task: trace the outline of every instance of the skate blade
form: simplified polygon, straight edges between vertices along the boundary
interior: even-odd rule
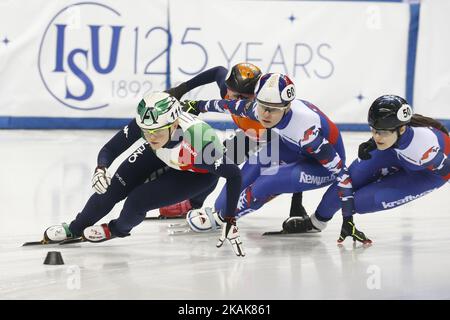
[[[84,238],[80,237],[79,238],[69,239],[67,239],[63,241],[59,242],[59,245],[64,245],[69,244],[82,242],[87,241]]]
[[[261,235],[265,236],[278,235],[282,235],[289,234],[283,230],[279,231],[273,231],[265,232]]]
[[[145,217],[144,220],[167,220],[178,219],[182,220],[180,219],[185,219],[185,216],[176,216],[170,217],[158,216],[156,217]]]
[[[49,242],[45,240],[39,240],[41,241],[36,241],[26,242],[23,244],[21,245],[24,246],[30,246],[41,245],[56,244],[55,242]]]
[[[373,245],[373,241],[369,239],[361,242],[362,241],[356,241],[354,238],[352,243],[354,248],[357,248],[359,243],[361,245],[360,247],[364,248],[368,248],[372,246]],[[344,246],[344,240],[346,239],[338,239],[337,242],[337,246],[341,248],[345,247]]]
[[[191,230],[190,229],[186,229],[184,230],[168,230],[168,235],[174,236],[175,235],[181,235],[191,233]]]
[[[318,230],[311,230],[304,232],[296,232],[292,233],[282,230],[280,231],[272,231],[266,232],[261,235],[266,236],[288,236],[305,234],[318,233],[322,231]]]
[[[184,223],[172,223],[168,225],[168,228],[183,228],[188,227],[188,225],[185,221]]]

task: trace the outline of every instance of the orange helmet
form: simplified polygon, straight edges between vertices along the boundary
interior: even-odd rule
[[[225,80],[225,83],[227,87],[235,92],[243,94],[254,94],[255,86],[262,74],[260,69],[256,66],[250,63],[239,63],[232,67]]]

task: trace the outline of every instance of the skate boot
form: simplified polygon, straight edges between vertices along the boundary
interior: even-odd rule
[[[307,217],[308,215],[305,209],[302,204],[302,192],[297,192],[299,193],[294,193],[292,196],[290,211],[290,217]]]
[[[355,225],[353,221],[353,216],[345,218],[344,218],[339,239],[337,241],[338,243],[342,243],[345,239],[346,237],[350,236],[352,237],[354,242],[358,241],[363,243],[364,244],[371,244],[372,242],[365,234],[357,229],[356,229]]]
[[[83,238],[88,241],[91,242],[96,242],[94,243],[106,241],[111,239],[114,238],[107,224],[106,223],[104,224],[91,226],[84,229],[83,232]]]
[[[175,204],[160,208],[159,210],[160,214],[159,218],[162,219],[178,218],[182,218],[186,217],[186,215],[192,208],[190,201],[191,200],[185,200],[183,201]]]
[[[45,230],[44,235],[44,241],[48,242],[49,243],[57,243],[62,242],[66,240],[74,238],[74,237],[67,224],[65,223],[60,224],[62,225],[55,225],[50,227]]]
[[[320,232],[320,230],[315,228],[313,225],[309,216],[303,217],[305,216],[293,216],[295,217],[290,217],[285,220],[282,225],[282,233],[289,234],[297,233],[301,233]]]
[[[203,209],[198,209],[189,211],[186,217],[186,221],[192,231],[197,232],[207,232],[220,229],[224,222],[218,213],[212,210],[212,208],[207,207]]]
[[[320,232],[327,227],[327,222],[324,222],[317,219],[315,213],[309,217],[308,215],[304,216],[299,216],[290,217],[284,221],[282,225],[283,233],[315,233]]]

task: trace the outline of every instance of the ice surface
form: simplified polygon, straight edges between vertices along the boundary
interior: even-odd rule
[[[0,135],[0,299],[383,299],[450,298],[450,201],[448,185],[422,198],[392,210],[355,217],[355,223],[375,242],[371,247],[365,248],[347,239],[343,247],[336,246],[341,220],[337,214],[323,233],[280,237],[262,237],[261,233],[280,229],[281,223],[289,213],[290,195],[279,196],[258,211],[239,220],[240,230],[247,254],[245,258],[236,257],[228,243],[218,250],[215,245],[218,234],[191,234],[172,236],[167,235],[167,225],[175,221],[145,221],[134,229],[130,237],[97,244],[84,243],[61,246],[20,247],[23,242],[38,240],[47,226],[65,221],[69,223],[91,194],[90,181],[99,148],[113,135],[114,131],[2,131]],[[368,138],[368,133],[343,133],[349,160],[356,156],[357,145]],[[313,212],[325,189],[304,193],[304,204],[308,212]],[[43,264],[47,251],[61,251],[65,266],[48,266]],[[120,212],[121,203],[103,221],[108,221]],[[208,205],[213,203],[217,190],[207,200]]]

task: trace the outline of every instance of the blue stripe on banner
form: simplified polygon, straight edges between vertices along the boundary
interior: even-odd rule
[[[408,42],[407,69],[406,78],[406,99],[412,107],[413,105],[414,85],[415,69],[415,65],[417,49],[417,45],[419,25],[420,9],[420,4],[410,4],[410,20]]]
[[[119,129],[128,124],[131,119],[117,118],[62,118],[40,117],[10,117],[0,116],[0,129]],[[368,124],[346,123],[342,123],[337,125],[341,131],[368,131],[369,129]],[[207,121],[213,128],[221,130],[232,129],[237,129],[234,123],[230,121]],[[447,128],[450,128],[450,119],[440,120]]]
[[[41,117],[0,117],[0,129],[117,129],[122,127],[128,123],[130,119],[95,118],[63,118]]]
[[[302,2],[320,1],[333,2],[373,2],[384,3],[382,2],[389,3],[399,3],[409,1],[407,0],[285,0],[283,1]],[[419,1],[421,0],[416,0]],[[282,1],[284,0],[280,0]]]

